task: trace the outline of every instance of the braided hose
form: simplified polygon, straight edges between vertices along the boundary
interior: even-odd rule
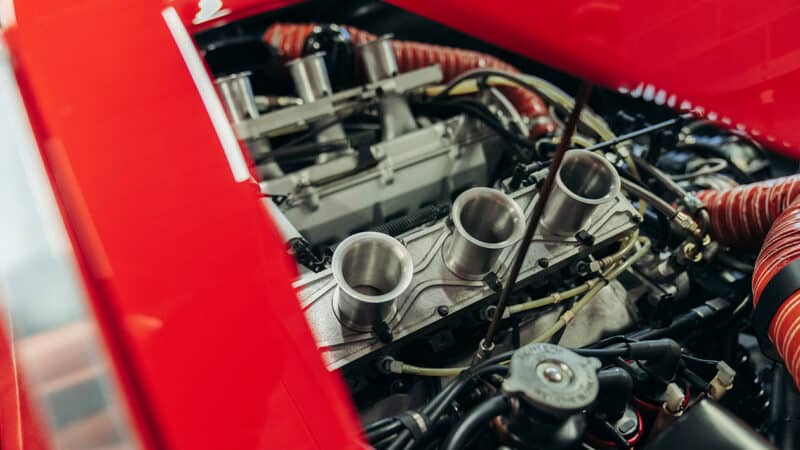
[[[441,67],[445,83],[468,70],[479,68],[496,69],[516,73],[520,73],[516,68],[493,56],[480,52],[418,42],[393,40],[392,44],[399,70],[405,72],[437,64]],[[522,116],[534,119],[543,118],[542,122],[533,126],[530,134],[534,137],[554,130],[555,124],[549,119],[547,106],[539,96],[525,89],[515,86],[505,86],[497,88],[505,95]],[[276,48],[285,59],[293,59],[301,56],[306,38],[317,24],[303,24],[275,23],[269,27],[264,36],[265,42]],[[352,41],[356,46],[376,39],[375,35],[351,26],[343,27],[350,33]]]
[[[733,246],[753,248],[763,242],[756,262],[752,281],[753,303],[756,308],[768,284],[785,268],[800,257],[800,174],[719,191],[706,190],[699,193],[698,197],[705,203],[711,218],[710,232],[717,241]],[[785,298],[769,321],[767,333],[777,352],[784,361],[796,384],[800,387],[800,283],[795,291]]]

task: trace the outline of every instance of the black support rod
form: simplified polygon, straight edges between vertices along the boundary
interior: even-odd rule
[[[584,150],[593,151],[602,150],[633,139],[646,135],[651,134],[664,129],[676,126],[693,117],[691,113],[687,113],[675,118],[652,125],[643,128],[626,134],[621,135],[611,140],[601,142],[587,148]]]
[[[548,172],[540,190],[524,235],[500,295],[496,310],[491,321],[485,337],[481,342],[472,364],[482,360],[492,352],[494,348],[493,340],[497,330],[498,325],[506,307],[511,294],[514,289],[527,252],[530,246],[546,203],[551,193],[557,173],[574,134],[582,109],[586,104],[591,93],[592,85],[583,81],[575,98],[575,105],[569,116],[563,133],[550,163]]]

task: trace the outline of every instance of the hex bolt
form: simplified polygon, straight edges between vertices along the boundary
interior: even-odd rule
[[[581,230],[575,234],[575,238],[582,244],[587,246],[591,246],[594,244],[595,240],[594,236],[589,233],[589,232],[585,230]]]
[[[484,277],[483,281],[494,291],[498,291],[502,289],[502,283],[498,276],[494,272],[490,272]]]

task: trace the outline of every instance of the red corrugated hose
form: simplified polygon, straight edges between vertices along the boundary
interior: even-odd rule
[[[698,196],[706,205],[711,219],[711,234],[718,241],[732,246],[754,248],[763,242],[755,266],[752,282],[753,303],[756,307],[766,287],[781,270],[800,257],[800,174],[738,187],[722,191],[709,190],[700,192]],[[794,292],[788,296],[771,319],[768,330],[769,338],[784,361],[796,383],[800,388],[800,283]]]
[[[520,73],[515,67],[493,56],[480,52],[418,42],[393,40],[393,48],[400,71],[405,72],[436,64],[440,64],[445,82],[471,69],[484,68]],[[264,37],[265,42],[278,49],[285,59],[293,59],[301,56],[305,40],[316,24],[302,24],[276,23],[269,27]],[[531,118],[548,117],[548,110],[543,100],[537,95],[523,88],[510,86],[499,88],[523,116]],[[359,45],[374,40],[375,35],[357,28],[346,26],[354,44]],[[532,138],[554,129],[553,121],[548,120],[543,124],[536,124],[531,131]]]

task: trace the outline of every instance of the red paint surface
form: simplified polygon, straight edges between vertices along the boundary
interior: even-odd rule
[[[358,434],[339,381],[325,373],[288,281],[291,272],[282,256],[280,241],[249,185],[235,184],[204,108],[160,14],[165,5],[155,0],[110,3],[100,0],[17,0],[3,5],[13,4],[16,23],[4,21],[29,104],[38,119],[37,130],[85,270],[97,311],[116,359],[125,358],[125,392],[139,398],[136,414],[154,419],[137,421],[155,440],[152,446],[175,448],[345,448],[354,446]],[[393,0],[397,4],[525,56],[610,86],[632,89],[646,84],[688,101],[759,134],[777,148],[796,150],[800,141],[800,43],[794,30],[800,18],[800,7],[789,1],[681,0],[657,3],[628,0],[567,0],[559,2],[535,2],[464,0]],[[220,24],[293,1],[236,0],[223,3],[231,13],[193,29]],[[173,3],[187,23],[196,15],[196,1],[182,0]]]
[[[252,182],[236,183],[199,95],[160,13],[165,5],[155,1],[114,4],[101,0],[69,2],[39,0],[15,4],[16,22],[6,33],[40,143],[87,279],[95,310],[118,367],[124,371],[122,381],[146,444],[150,448],[247,449],[253,448],[334,449],[360,448],[360,434],[340,379],[325,369],[289,282],[294,272]]]
[[[613,88],[623,87],[630,90],[653,85],[653,95],[662,89],[666,99],[675,94],[676,107],[685,99],[733,126],[740,124],[778,151],[800,158],[800,61],[800,42],[796,31],[800,18],[800,4],[790,0],[757,1],[753,0],[677,0],[665,2],[630,0],[567,0],[546,2],[505,0],[488,1],[482,0],[389,0],[394,4],[535,60]]]

